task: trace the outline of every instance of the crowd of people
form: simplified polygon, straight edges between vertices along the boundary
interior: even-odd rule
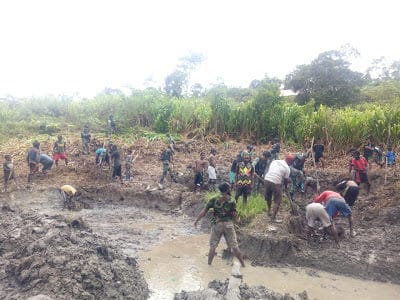
[[[283,221],[276,218],[282,202],[283,193],[285,189],[292,198],[297,191],[304,193],[309,186],[319,193],[315,180],[304,173],[304,166],[307,159],[311,156],[314,167],[324,167],[324,146],[320,139],[303,153],[285,155],[285,159],[280,159],[280,147],[278,139],[274,139],[269,148],[263,151],[260,157],[256,155],[255,147],[250,145],[233,159],[229,175],[229,182],[224,182],[219,185],[220,194],[212,198],[198,216],[194,224],[196,226],[201,218],[212,208],[213,214],[208,263],[211,264],[215,254],[215,250],[222,236],[224,236],[228,246],[244,267],[243,257],[237,243],[234,223],[238,221],[237,212],[237,201],[241,196],[243,205],[247,205],[249,194],[254,193],[259,193],[263,190],[267,208],[267,213],[273,223],[279,223]],[[373,159],[376,164],[382,167],[381,157],[386,157],[385,162],[388,166],[393,166],[395,161],[395,155],[390,145],[386,154],[379,150],[368,142],[363,149],[368,152],[370,146],[373,150],[372,155],[366,155],[362,156],[358,150],[352,150],[349,165],[349,175],[348,179],[335,183],[332,188],[316,195],[311,203],[305,205],[306,237],[310,241],[314,233],[316,237],[322,234],[322,238],[326,238],[328,234],[332,236],[336,246],[340,247],[338,234],[334,220],[339,216],[348,219],[350,236],[354,237],[352,210],[360,191],[360,184],[365,183],[367,194],[370,190],[370,183],[368,177],[368,170]],[[195,164],[195,186],[203,183],[203,175],[211,158],[215,167],[215,152],[207,161],[203,152]],[[232,199],[231,190],[235,191],[234,199]],[[316,234],[321,225],[323,231]]]
[[[222,182],[218,186],[219,194],[211,199],[196,220],[195,225],[212,207],[214,212],[214,223],[210,244],[209,261],[211,265],[220,237],[224,235],[231,249],[243,265],[243,257],[238,247],[233,223],[237,218],[236,205],[241,197],[243,206],[247,205],[251,194],[262,194],[266,202],[267,213],[272,222],[279,223],[283,221],[278,218],[284,191],[292,200],[297,193],[305,194],[308,188],[313,189],[315,193],[319,192],[318,182],[310,176],[306,176],[304,168],[307,160],[311,160],[314,168],[324,168],[324,143],[319,139],[304,149],[304,153],[286,154],[282,160],[280,140],[276,138],[258,155],[255,146],[249,145],[233,158],[229,172],[229,178],[217,178],[218,170],[218,154],[216,148],[211,148],[209,152],[201,151],[198,158],[193,162],[193,191],[198,195],[202,190],[217,191],[217,181]],[[325,234],[331,234],[339,247],[339,241],[334,219],[339,216],[348,218],[351,236],[354,235],[352,216],[352,211],[360,190],[360,185],[364,183],[369,194],[371,184],[367,175],[373,162],[379,167],[395,165],[396,156],[391,146],[384,152],[382,145],[374,146],[368,138],[362,148],[363,156],[359,150],[351,149],[351,158],[348,164],[349,175],[347,179],[336,183],[331,190],[326,190],[314,197],[314,201],[305,206],[305,217],[307,221],[306,235],[310,239],[316,227],[316,220],[321,225]],[[93,144],[89,127],[85,125],[81,131],[82,155],[95,154],[95,164],[101,168],[108,167],[112,170],[112,178],[122,184],[132,179],[132,170],[134,162],[138,156],[129,148],[124,155],[125,177],[122,176],[122,156],[117,146],[111,142],[107,144]],[[59,135],[54,142],[51,156],[41,152],[39,141],[35,140],[27,154],[27,162],[29,170],[28,183],[31,183],[36,173],[46,174],[54,165],[58,168],[60,159],[68,166],[67,144],[63,136]],[[178,177],[173,167],[176,148],[174,139],[168,134],[168,142],[160,157],[161,165],[161,175],[158,185],[162,188],[168,174],[174,182],[178,182]],[[7,190],[7,184],[15,178],[13,159],[11,155],[5,154],[3,163],[4,179],[4,189]],[[80,194],[73,186],[63,185],[59,190],[66,203]],[[108,132],[110,139],[115,130],[115,123],[111,115],[108,120]],[[235,194],[232,200],[231,190]]]

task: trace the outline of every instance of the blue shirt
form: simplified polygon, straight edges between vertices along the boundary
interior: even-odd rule
[[[351,215],[351,209],[344,199],[340,198],[330,198],[327,203],[326,207],[325,208],[330,218],[333,219],[333,218],[338,211],[342,216],[346,217]]]

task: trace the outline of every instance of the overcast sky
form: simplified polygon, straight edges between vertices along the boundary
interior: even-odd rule
[[[362,72],[372,59],[384,56],[391,60],[400,60],[400,41],[398,37],[400,2],[387,0],[367,1],[281,0],[277,1],[259,0],[107,0],[0,0],[0,95],[11,94],[17,96],[23,96],[79,92],[81,95],[90,96],[107,86],[116,88],[127,85],[141,89],[145,81],[150,78],[161,85],[165,76],[173,70],[179,58],[192,52],[201,53],[208,58],[192,78],[206,86],[221,77],[227,85],[247,87],[253,79],[262,79],[265,74],[282,78],[295,69],[296,65],[309,63],[321,52],[339,48],[348,42],[362,54],[357,66]]]

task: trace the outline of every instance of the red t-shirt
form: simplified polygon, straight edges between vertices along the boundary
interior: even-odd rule
[[[366,171],[366,169],[368,165],[368,161],[362,156],[358,159],[352,159],[351,164],[356,170],[361,171]]]
[[[315,196],[314,198],[314,202],[319,203],[320,203],[322,202],[325,206],[329,198],[343,198],[339,193],[332,191],[325,191],[319,195]]]

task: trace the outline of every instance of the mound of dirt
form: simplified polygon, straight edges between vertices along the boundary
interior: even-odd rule
[[[32,212],[22,212],[3,203],[0,213],[0,225],[2,229],[0,233],[0,299],[18,299],[31,297],[45,299],[121,299],[146,299],[150,293],[134,258],[124,256],[103,238],[92,233],[90,229],[81,219],[75,219],[69,220],[61,216],[50,217],[42,216]]]
[[[191,291],[193,292],[182,291],[174,295],[174,300],[187,300],[226,299],[229,281],[227,280],[224,282],[214,280],[208,284],[208,288],[200,291]],[[255,287],[251,287],[245,284],[241,284],[239,287],[240,291],[240,299],[244,300],[253,299],[278,300],[305,300],[309,299],[306,292],[293,296],[293,297],[288,294],[282,295],[262,286]]]

